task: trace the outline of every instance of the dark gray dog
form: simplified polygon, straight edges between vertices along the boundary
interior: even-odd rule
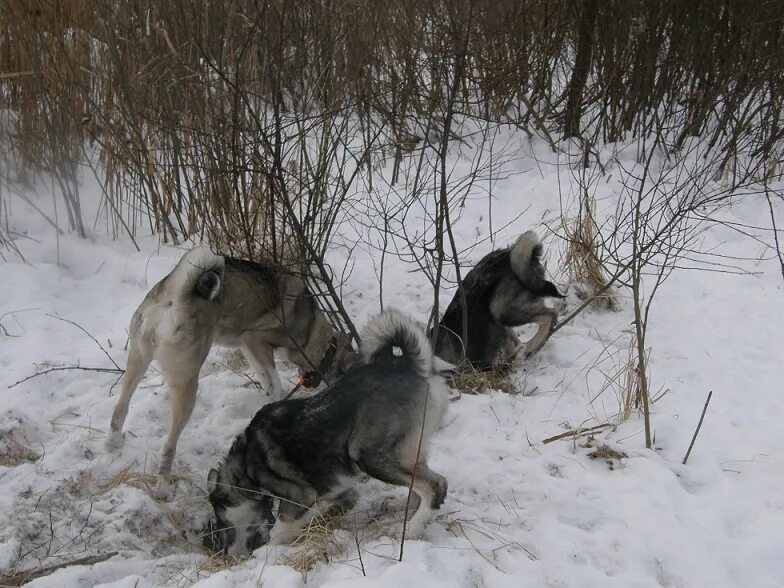
[[[514,360],[520,350],[522,343],[511,328],[537,322],[539,329],[533,338],[524,345],[526,357],[539,350],[549,337],[557,319],[557,312],[545,304],[546,297],[563,298],[554,285],[545,279],[545,269],[541,262],[542,246],[534,232],[528,231],[520,236],[512,247],[494,251],[484,257],[462,280],[466,299],[468,328],[466,342],[462,341],[463,315],[460,292],[456,293],[439,324],[435,353],[445,361],[458,364],[467,359],[477,369],[490,369],[495,363]]]
[[[355,357],[348,339],[332,329],[299,273],[275,264],[264,264],[215,255],[207,247],[198,247],[186,253],[172,272],[153,287],[133,315],[129,332],[129,353],[120,396],[112,416],[107,445],[111,450],[123,442],[122,430],[133,394],[153,358],[158,362],[168,385],[172,406],[170,432],[162,448],[156,491],[159,498],[167,498],[170,493],[169,477],[178,439],[192,412],[197,392],[199,372],[213,344],[240,348],[257,373],[264,376],[271,396],[276,400],[283,397],[283,389],[275,365],[273,349],[280,348],[288,352],[288,357],[306,373],[311,384],[316,385],[320,375],[332,378],[349,367]]]
[[[409,523],[407,534],[413,537],[421,535],[433,509],[438,509],[445,499],[447,484],[445,478],[429,469],[426,462],[428,439],[440,425],[450,394],[441,373],[455,368],[434,356],[422,327],[398,312],[388,311],[370,320],[362,337],[363,364],[354,368],[324,391],[308,398],[286,400],[265,405],[236,440],[218,470],[211,470],[208,477],[210,497],[220,531],[217,543],[233,555],[242,555],[268,541],[275,543],[289,543],[311,519],[352,490],[363,474],[397,486],[408,486],[414,478],[413,491],[420,497],[420,505]],[[272,512],[273,497],[279,501],[277,522]]]

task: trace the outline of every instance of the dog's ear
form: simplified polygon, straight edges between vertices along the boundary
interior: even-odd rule
[[[208,493],[212,494],[217,486],[218,479],[219,473],[215,468],[210,468],[207,479],[208,483],[207,487]]]
[[[563,295],[558,291],[556,287],[553,283],[549,281],[545,281],[540,293],[541,295],[558,298],[565,298],[565,295]]]
[[[434,372],[443,374],[446,373],[451,373],[457,371],[457,366],[443,360],[437,356],[433,355],[432,367]]]

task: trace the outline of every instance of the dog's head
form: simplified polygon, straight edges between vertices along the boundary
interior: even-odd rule
[[[245,556],[268,541],[270,530],[275,521],[272,511],[273,503],[272,497],[242,486],[243,477],[235,475],[231,467],[224,463],[218,470],[212,468],[208,475],[208,483],[209,499],[215,515],[215,522],[212,529],[205,535],[205,546],[232,556],[239,557]]]
[[[360,354],[352,348],[350,336],[338,332],[332,339],[324,355],[314,370],[312,365],[300,371],[299,382],[304,388],[315,388],[324,380],[332,382],[345,373],[355,365],[360,358]]]

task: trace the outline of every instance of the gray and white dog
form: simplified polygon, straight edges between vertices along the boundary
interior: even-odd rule
[[[283,397],[282,385],[275,366],[273,350],[281,347],[314,385],[320,376],[332,377],[349,366],[353,357],[348,338],[336,333],[321,312],[300,274],[274,264],[263,264],[215,255],[207,247],[197,247],[186,253],[171,273],[153,287],[132,316],[129,334],[129,353],[120,396],[112,415],[107,446],[114,449],[123,443],[122,430],[132,396],[153,358],[159,363],[170,390],[172,412],[170,430],[162,449],[155,493],[163,499],[170,494],[169,478],[178,440],[192,413],[197,392],[199,371],[213,343],[240,348],[256,372],[266,378],[271,396],[277,400]]]
[[[545,269],[541,262],[543,248],[534,231],[528,231],[520,236],[512,247],[496,250],[485,256],[464,278],[462,284],[467,306],[467,338],[463,341],[463,310],[460,292],[456,293],[439,324],[435,353],[446,361],[457,364],[467,359],[476,369],[490,369],[496,362],[512,361],[523,347],[512,328],[531,323],[538,323],[538,332],[524,345],[526,357],[539,350],[549,337],[557,319],[557,311],[547,306],[545,299],[549,297],[563,298],[554,285],[545,279]]]
[[[428,438],[440,426],[448,401],[449,392],[441,373],[455,368],[434,356],[423,328],[399,312],[388,311],[372,319],[364,330],[362,348],[363,362],[320,393],[310,397],[286,400],[264,406],[234,443],[224,461],[208,475],[209,498],[217,519],[218,547],[239,556],[267,542],[286,543],[294,539],[301,528],[336,501],[346,502],[358,479],[365,475],[398,486],[408,486],[413,478],[413,489],[421,501],[409,524],[407,535],[420,536],[432,512],[444,502],[448,481],[427,467]],[[276,522],[272,511],[275,499],[279,504]]]

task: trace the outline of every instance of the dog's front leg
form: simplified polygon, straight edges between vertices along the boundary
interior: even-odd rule
[[[545,309],[545,312],[536,317],[535,322],[539,327],[537,332],[525,345],[525,358],[529,357],[541,349],[545,343],[549,338],[557,319],[557,313],[551,309]]]
[[[273,349],[271,346],[258,342],[252,342],[242,346],[242,351],[246,358],[258,375],[262,375],[267,380],[269,393],[274,400],[278,400],[283,398],[283,390],[281,381],[275,365]]]
[[[269,544],[276,545],[282,545],[291,543],[299,535],[300,531],[316,517],[327,510],[332,506],[333,501],[324,499],[320,499],[310,507],[304,509],[301,506],[290,503],[282,502],[279,511],[278,519],[270,532],[270,537]]]

